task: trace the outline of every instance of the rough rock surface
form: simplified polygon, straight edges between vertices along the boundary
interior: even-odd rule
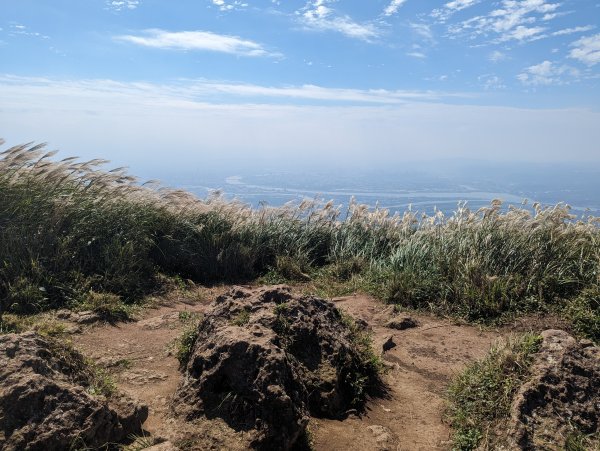
[[[236,287],[225,295],[218,297],[209,309],[199,327],[197,340],[174,401],[174,411],[190,420],[204,416],[208,418],[220,417],[236,430],[251,436],[250,446],[269,449],[289,449],[305,430],[309,413],[316,416],[339,417],[356,404],[364,394],[355,385],[361,376],[361,383],[376,377],[364,363],[364,356],[356,344],[356,330],[351,330],[332,303],[318,298],[293,296],[287,287],[275,287],[252,290]]]
[[[509,428],[511,432],[509,436],[513,438],[512,449],[545,450],[563,449],[566,438],[573,433],[574,428],[584,435],[600,434],[600,348],[592,346],[590,342],[579,342],[562,330],[547,330],[542,333],[543,342],[532,367],[532,377],[520,389],[513,403]]]
[[[86,389],[89,384],[89,373],[81,355],[51,340],[45,339],[34,333],[0,335],[0,450],[60,450],[85,447],[97,447],[122,440],[130,434],[139,431],[148,414],[147,407],[138,405],[125,397],[113,397],[108,401],[100,397],[91,396]]]

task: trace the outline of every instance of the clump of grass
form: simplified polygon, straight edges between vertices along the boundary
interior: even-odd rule
[[[234,326],[242,327],[248,324],[250,320],[250,313],[247,309],[243,309],[231,320],[231,324],[236,325]]]
[[[180,335],[173,344],[174,345],[175,355],[179,362],[180,368],[184,368],[187,364],[191,355],[193,348],[198,336],[198,329],[202,316],[198,314],[183,311],[185,312],[179,312],[179,319],[184,325],[183,329]]]
[[[90,291],[85,295],[83,303],[79,304],[78,308],[82,310],[90,310],[98,314],[109,321],[116,320],[122,321],[130,318],[132,311],[132,307],[124,304],[120,296],[110,293],[99,293],[92,291]]]
[[[569,433],[566,438],[564,447],[565,451],[586,451],[595,449],[597,450],[600,445],[600,433],[596,433],[591,435],[583,433],[575,429]]]
[[[353,353],[345,356],[346,361],[343,367],[347,368],[346,373],[340,375],[341,380],[349,387],[351,394],[351,406],[358,408],[363,405],[369,390],[376,388],[381,385],[381,376],[384,367],[381,358],[373,349],[371,335],[357,324],[355,320],[350,316],[343,313],[341,315],[342,322],[346,328],[350,333],[350,340]]]
[[[62,322],[57,320],[51,315],[44,313],[36,315],[19,315],[9,314],[5,315],[0,322],[0,334],[11,333],[20,333],[31,330],[35,331],[41,335],[48,337],[55,337],[60,338],[67,334],[67,326]]]
[[[495,438],[487,432],[509,417],[511,403],[514,395],[529,373],[529,369],[534,355],[539,349],[542,337],[532,334],[525,335],[500,342],[492,348],[487,357],[473,363],[454,379],[449,389],[449,400],[448,415],[451,425],[454,430],[453,439],[454,449],[465,450],[475,449],[483,443],[485,449],[491,449]]]
[[[600,344],[600,286],[594,286],[585,289],[574,299],[567,305],[566,309],[567,317],[572,318],[573,326],[577,333]]]
[[[142,430],[142,435],[132,434],[128,435],[129,444],[120,446],[119,449],[121,451],[140,451],[149,448],[162,442],[151,436],[145,435]]]
[[[109,397],[116,393],[116,383],[108,372],[90,359],[85,357],[73,347],[72,343],[69,341],[52,337],[47,338],[50,347],[50,351],[57,360],[62,372],[71,377],[74,382],[83,385],[91,395]]]

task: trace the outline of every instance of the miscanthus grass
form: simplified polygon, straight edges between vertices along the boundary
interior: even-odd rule
[[[346,210],[317,200],[257,209],[214,195],[202,200],[184,191],[164,188],[153,182],[142,183],[121,169],[104,170],[105,160],[81,162],[74,158],[57,160],[54,152],[47,152],[44,145],[25,144],[7,149],[0,156],[0,312],[26,313],[87,302],[91,293],[112,293],[128,304],[156,289],[165,274],[204,283],[252,280],[260,276],[268,280],[329,281],[374,293],[387,301],[476,320],[493,321],[506,314],[562,308],[577,324],[576,330],[598,340],[600,276],[600,231],[597,218],[576,219],[565,205],[503,208],[499,200],[487,207],[473,212],[461,203],[453,215],[446,217],[440,211],[430,216],[411,211],[393,215],[381,208],[371,209],[352,200]]]

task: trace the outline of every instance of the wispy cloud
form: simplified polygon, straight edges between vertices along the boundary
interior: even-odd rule
[[[364,89],[330,88],[313,85],[309,85],[278,87],[273,87],[248,84],[233,84],[209,82],[191,83],[188,88],[191,92],[209,94],[220,93],[246,97],[261,97],[266,98],[280,97],[294,99],[300,99],[339,102],[387,104],[396,104],[419,100],[426,101],[449,97],[468,97],[470,94],[460,93],[447,93],[431,91],[388,90],[384,89]]]
[[[508,56],[504,53],[498,50],[494,50],[489,54],[488,58],[491,62],[496,63],[503,61],[508,59]]]
[[[516,78],[524,84],[532,86],[553,85],[562,85],[578,79],[580,72],[575,68],[565,65],[559,65],[550,61],[546,60],[539,64],[531,66],[525,69],[523,73],[519,74]]]
[[[581,26],[569,28],[562,29],[551,33],[552,36],[560,36],[573,34],[578,33],[586,32],[591,30],[595,28],[595,26],[589,25],[585,26]]]
[[[172,32],[159,29],[149,29],[144,31],[142,35],[126,35],[118,36],[117,39],[143,46],[162,49],[181,50],[212,51],[247,56],[279,56],[279,54],[269,52],[260,44],[256,42],[235,36],[223,35],[205,31],[186,31]]]
[[[42,33],[30,30],[28,27],[19,23],[12,23],[9,25],[8,34],[11,36],[25,36],[43,39],[50,39],[50,37]]]
[[[485,74],[478,77],[479,82],[486,91],[495,90],[499,90],[504,89],[507,87],[504,83],[502,79],[498,76],[494,74]]]
[[[556,17],[556,11],[562,5],[558,3],[551,3],[545,0],[502,0],[500,7],[491,11],[487,15],[474,17],[450,26],[449,30],[450,34],[457,35],[466,34],[472,37],[483,36],[495,36],[495,42],[505,42],[513,40],[523,42],[538,39],[547,30],[546,26],[534,25],[539,22],[546,22]]]
[[[371,23],[359,23],[355,21],[348,15],[340,15],[327,5],[332,2],[330,0],[316,0],[308,2],[306,6],[297,12],[303,25],[310,29],[321,31],[332,31],[337,32],[352,38],[360,39],[366,41],[370,41],[379,36],[379,30]]]
[[[360,164],[364,163],[396,164],[407,159],[455,157],[484,158],[501,156],[507,160],[566,159],[564,149],[572,149],[567,158],[598,162],[597,145],[600,140],[600,113],[584,109],[534,109],[418,101],[397,104],[331,103],[314,105],[275,101],[271,103],[210,101],[188,89],[192,81],[165,85],[145,83],[124,83],[107,80],[81,80],[63,81],[0,76],[0,120],[7,132],[6,138],[16,143],[26,140],[48,140],[68,153],[76,151],[85,159],[100,155],[122,161],[125,157],[131,165],[152,164],[164,171],[168,164],[179,170],[182,164],[196,165],[224,158],[228,163],[244,156],[271,161],[278,158],[282,161],[317,161],[335,164],[345,160]],[[577,145],[573,146],[573,136],[577,137]]]
[[[434,40],[434,36],[432,31],[430,25],[423,23],[410,23],[411,30],[421,38],[432,43]]]
[[[127,10],[132,10],[137,8],[140,4],[140,0],[110,0],[106,2],[108,8],[116,11]]]
[[[391,16],[397,13],[397,12],[401,7],[408,0],[391,0],[391,1],[385,9],[384,8],[383,15],[386,16]]]
[[[572,43],[571,46],[574,47],[569,53],[569,57],[578,60],[586,65],[591,66],[600,63],[600,33],[595,35],[584,37]]]
[[[206,102],[215,103],[225,103],[245,101],[252,103],[269,103],[272,99],[281,98],[288,99],[292,103],[298,100],[314,101],[320,104],[352,104],[359,105],[372,104],[391,105],[419,101],[427,102],[450,98],[468,98],[474,96],[468,93],[446,92],[427,90],[416,91],[406,90],[334,88],[307,84],[295,86],[267,86],[244,83],[230,83],[206,80],[184,79],[176,80],[168,84],[160,84],[141,82],[130,83],[107,80],[56,80],[44,78],[9,76],[0,76],[0,85],[7,87],[26,87],[31,93],[51,86],[57,92],[78,92],[99,97],[111,91],[118,92],[122,97],[144,99],[144,102],[156,104],[168,103],[180,106],[186,104],[192,105]]]
[[[249,6],[246,2],[238,0],[231,1],[221,0],[211,0],[212,4],[218,7],[222,11],[228,11],[247,8]]]
[[[470,7],[480,2],[480,0],[454,0],[447,3],[441,8],[434,9],[431,14],[431,16],[437,19],[441,22],[444,22],[457,12]]]

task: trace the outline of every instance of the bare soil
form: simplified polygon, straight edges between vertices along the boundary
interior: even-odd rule
[[[443,420],[445,391],[452,377],[468,363],[485,355],[499,334],[494,331],[484,330],[425,315],[409,314],[417,323],[417,327],[400,330],[384,327],[396,315],[393,309],[366,295],[354,295],[333,300],[340,309],[365,322],[372,332],[375,350],[381,353],[388,369],[384,377],[389,391],[381,397],[370,399],[365,412],[352,414],[343,420],[312,419],[309,426],[315,450],[426,450],[449,449],[450,430]],[[149,416],[143,428],[150,434],[186,448],[199,449],[217,449],[231,446],[230,442],[216,440],[213,433],[206,434],[206,443],[202,443],[202,433],[186,443],[182,434],[188,427],[172,417],[169,405],[182,377],[172,346],[185,325],[180,319],[180,311],[203,313],[217,292],[191,301],[173,299],[156,308],[146,310],[138,321],[111,325],[98,325],[87,328],[72,340],[80,350],[113,373],[119,389],[149,406]],[[201,429],[218,431],[223,429],[223,423],[215,423]],[[383,344],[391,339],[397,345],[383,353]]]

